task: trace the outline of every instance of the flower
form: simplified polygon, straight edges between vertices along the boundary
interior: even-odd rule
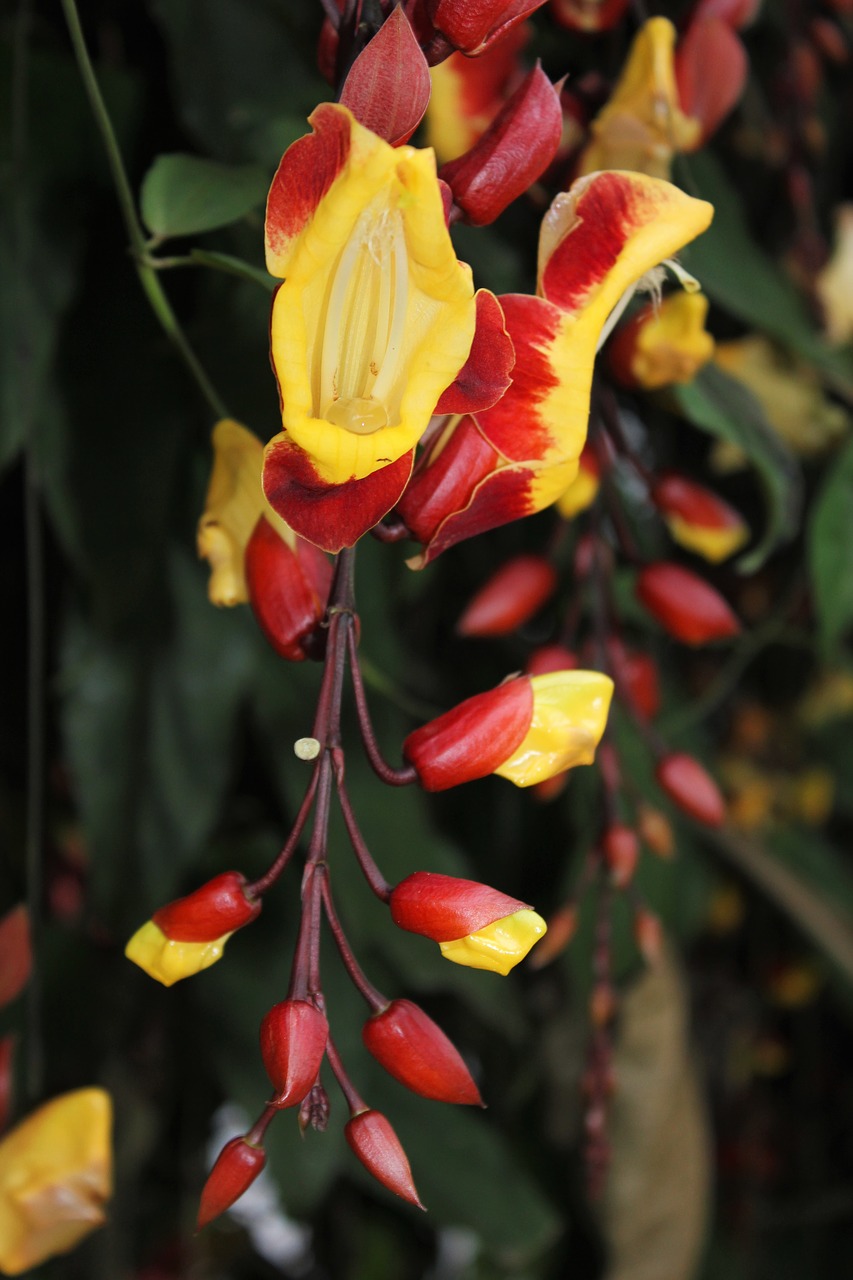
[[[708,826],[717,827],[724,823],[726,815],[725,801],[717,785],[705,769],[694,757],[682,752],[673,752],[664,756],[657,765],[655,776],[658,784],[674,804],[685,813]]]
[[[125,948],[125,956],[166,987],[202,971],[220,959],[226,942],[232,933],[255,918],[261,910],[261,900],[247,897],[245,877],[234,871],[216,877],[186,897],[175,901],[158,910],[132,937]]]
[[[228,419],[220,421],[213,431],[214,462],[203,514],[199,522],[197,538],[198,553],[212,566],[208,592],[212,604],[229,607],[248,601],[265,637],[283,658],[299,662],[322,648],[317,629],[323,617],[333,572],[331,562],[318,548],[298,537],[269,505],[262,490],[263,444],[242,425]]]
[[[483,1105],[479,1091],[461,1056],[446,1035],[416,1004],[399,998],[372,1016],[363,1027],[362,1036],[365,1045],[374,1058],[396,1079],[419,1095],[435,1100],[458,1104]]]
[[[619,381],[625,386],[652,390],[677,383],[689,383],[714,354],[714,340],[704,327],[708,310],[708,299],[700,293],[679,292],[666,296],[658,306],[646,306],[619,329],[609,343],[607,354],[608,363]]]
[[[591,763],[605,726],[613,687],[611,679],[597,672],[571,670],[513,678],[492,690],[474,696],[408,735],[403,745],[404,758],[415,768],[421,785],[428,791],[438,791],[495,773],[521,786],[529,786],[577,765]]]
[[[526,904],[480,883],[430,872],[416,872],[399,883],[392,891],[389,901],[392,918],[399,927],[430,938],[438,943],[444,957],[465,966],[488,970],[505,975],[524,958],[535,943],[546,931],[545,921]]]
[[[65,1253],[105,1221],[104,1205],[112,1193],[112,1164],[111,1141],[112,1107],[109,1095],[100,1088],[85,1088],[56,1097],[35,1110],[0,1140],[0,1272],[16,1276],[59,1254]]]
[[[605,169],[630,170],[665,179],[669,177],[672,159],[675,152],[694,149],[701,135],[701,124],[684,114],[680,108],[673,59],[676,34],[673,24],[662,16],[646,20],[635,37],[619,80],[611,96],[591,126],[592,138],[580,157],[578,173],[582,175]]]
[[[581,453],[577,474],[565,491],[557,499],[555,505],[560,516],[567,520],[572,519],[593,504],[597,497],[600,489],[600,465],[594,452],[587,443]]]
[[[540,232],[537,296],[506,295],[499,299],[516,355],[511,386],[492,407],[451,418],[432,431],[398,509],[412,535],[423,544],[423,552],[408,563],[418,569],[459,540],[542,509],[564,494],[576,475],[586,435],[593,366],[603,330],[616,307],[645,274],[705,229],[711,221],[712,207],[659,180],[632,173],[596,173],[582,179],[554,200]]]
[[[392,146],[360,125],[340,104],[322,104],[309,117],[315,132],[294,143],[283,157],[269,193],[266,221],[266,261],[271,275],[284,278],[274,297],[271,320],[271,357],[280,392],[283,430],[266,447],[263,482],[271,506],[302,536],[331,552],[351,544],[394,506],[410,475],[414,448],[440,400],[462,374],[467,390],[457,392],[466,408],[473,380],[464,376],[478,325],[487,327],[489,339],[477,346],[478,364],[472,395],[476,405],[492,403],[506,387],[512,358],[500,311],[491,295],[475,297],[470,268],[458,261],[448,233],[432,151]]]
[[[479,56],[542,5],[546,0],[426,0],[426,8],[434,28],[453,48],[471,56]]]
[[[722,562],[742,547],[749,537],[749,528],[739,513],[712,491],[676,473],[667,473],[658,479],[652,490],[652,500],[664,518],[672,538],[683,547],[696,553],[713,563]]]
[[[688,645],[700,646],[714,640],[731,638],[741,632],[740,622],[723,597],[701,577],[677,563],[661,561],[646,565],[639,572],[635,586],[635,594],[640,601],[672,637]]]

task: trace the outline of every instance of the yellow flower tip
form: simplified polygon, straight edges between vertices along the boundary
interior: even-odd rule
[[[599,491],[600,483],[598,475],[585,468],[580,468],[576,477],[564,492],[556,501],[556,507],[559,514],[563,519],[571,519],[590,507],[595,500]]]
[[[700,293],[677,292],[667,296],[638,328],[634,353],[630,371],[639,386],[651,390],[670,385],[688,383],[714,355],[714,339],[705,328],[708,309],[708,299]]]
[[[749,527],[744,523],[725,527],[713,528],[692,523],[677,514],[667,514],[664,520],[673,540],[686,549],[698,554],[711,563],[720,563],[727,559],[737,551],[749,540]]]
[[[528,907],[517,911],[511,915],[497,920],[479,930],[460,939],[439,943],[441,953],[446,959],[463,966],[492,971],[506,976],[514,966],[524,959],[533,946],[546,932],[547,926],[542,917]]]
[[[514,754],[494,772],[521,787],[534,785],[577,765],[591,764],[605,728],[614,686],[610,678],[599,672],[573,670],[555,672],[532,677],[533,713],[530,728]]]
[[[105,1221],[104,1207],[112,1192],[112,1165],[111,1144],[112,1106],[110,1096],[100,1088],[86,1088],[54,1098],[27,1117],[0,1141],[0,1274],[20,1275],[51,1257],[66,1252]]]
[[[149,919],[130,939],[125,949],[126,957],[163,985],[168,987],[211,966],[221,958],[225,944],[232,933],[225,934],[214,940],[203,942],[176,941],[168,938],[153,921]]]
[[[215,605],[229,607],[249,601],[244,566],[246,546],[260,516],[264,515],[292,547],[295,538],[287,526],[268,504],[262,488],[263,445],[255,435],[236,421],[224,419],[217,424],[212,434],[214,461],[203,513],[198,524],[197,547],[199,557],[207,560],[211,570],[208,591],[210,601]]]

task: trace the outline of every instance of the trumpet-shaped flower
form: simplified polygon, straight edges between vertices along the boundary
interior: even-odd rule
[[[442,398],[450,391],[450,411],[493,403],[506,387],[513,356],[494,297],[474,294],[470,268],[458,261],[449,236],[432,151],[403,146],[395,148],[357,123],[346,107],[324,103],[310,116],[314,132],[292,145],[284,155],[269,193],[266,223],[267,266],[271,274],[284,278],[274,297],[271,320],[271,357],[280,391],[283,431],[267,445],[263,487],[273,508],[299,533],[330,552],[351,544],[393,507],[409,477],[415,446]],[[474,343],[477,326],[489,332],[489,340]],[[474,346],[477,370],[469,364]]]
[[[423,552],[408,563],[418,569],[459,540],[542,509],[564,494],[576,475],[586,435],[594,359],[604,328],[621,299],[657,264],[670,257],[709,225],[713,211],[708,203],[696,200],[667,183],[637,173],[593,173],[556,198],[541,226],[537,296],[505,295],[500,300],[516,355],[511,386],[491,408],[451,419],[430,438],[398,509],[413,536],[424,545]]]
[[[0,1140],[0,1273],[17,1276],[55,1255],[65,1253],[105,1221],[104,1206],[112,1191],[111,1123],[112,1109],[109,1094],[98,1088],[85,1088],[57,1097],[37,1109]]]

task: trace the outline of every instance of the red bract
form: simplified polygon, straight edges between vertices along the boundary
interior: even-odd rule
[[[712,827],[722,826],[726,815],[725,801],[717,785],[701,764],[693,757],[685,753],[670,753],[662,758],[657,767],[655,776],[658,784],[678,808],[696,820]]]
[[[300,1104],[315,1083],[325,1052],[328,1036],[328,1020],[314,1005],[304,1000],[289,999],[272,1007],[263,1019],[260,1031],[260,1043],[263,1062],[276,1093],[273,1103],[278,1109]]]
[[[0,921],[0,1008],[15,999],[26,985],[29,978],[32,964],[31,940],[28,909],[23,903],[8,912]]]
[[[345,1136],[351,1148],[368,1171],[383,1185],[395,1194],[420,1208],[424,1208],[418,1196],[413,1180],[409,1163],[401,1144],[388,1120],[380,1113],[374,1110],[365,1110],[352,1117],[345,1127]]]
[[[437,942],[460,939],[520,910],[528,909],[529,905],[481,883],[441,874],[421,871],[413,873],[398,884],[391,893],[389,904],[394,923],[405,930],[428,937]]]
[[[557,586],[557,574],[552,564],[540,555],[518,555],[503,565],[474,596],[457,624],[459,634],[471,637],[483,637],[509,634],[530,619],[551,596]]]
[[[393,9],[380,29],[358,56],[347,74],[339,101],[351,110],[359,122],[395,146],[407,142],[423,117],[430,98],[430,81],[428,65],[402,7]]]
[[[723,597],[705,581],[692,572],[675,563],[659,562],[644,567],[638,574],[635,590],[638,599],[670,635],[686,644],[699,646],[714,640],[728,638],[737,635],[741,629],[739,621]]]
[[[262,904],[261,899],[249,899],[246,895],[247,880],[241,873],[227,872],[216,877],[189,895],[166,905],[155,912],[152,918],[154,924],[172,941],[202,942],[215,940],[240,928],[252,920],[259,914]]]
[[[252,1145],[241,1135],[229,1141],[222,1149],[202,1191],[197,1221],[197,1231],[201,1229],[233,1205],[260,1174],[266,1162],[266,1154],[263,1148]]]
[[[250,603],[261,630],[275,650],[284,658],[291,661],[301,661],[310,656],[320,656],[316,630],[324,614],[333,572],[332,564],[320,549],[298,537],[293,550],[268,521],[261,517],[247,544],[244,563]]]
[[[492,222],[514,200],[526,191],[551,163],[560,141],[563,120],[559,94],[537,64],[504,105],[495,119],[473,147],[463,155],[442,166],[438,176],[452,188],[455,203],[468,223],[479,226]]]
[[[416,1004],[400,998],[372,1018],[363,1026],[362,1035],[366,1048],[392,1076],[414,1092],[424,1097],[449,1103],[482,1105],[480,1093],[461,1056],[447,1036]]]
[[[478,54],[541,6],[546,0],[421,0],[421,7],[425,8],[435,30],[447,40],[451,47],[470,55]]]
[[[489,775],[508,759],[523,740],[533,717],[533,692],[528,678],[510,680],[495,689],[476,695],[410,734],[403,744],[403,757],[416,768],[421,785],[428,791],[438,791]]]

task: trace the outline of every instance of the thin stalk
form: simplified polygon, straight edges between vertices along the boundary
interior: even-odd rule
[[[246,893],[252,897],[262,896],[278,879],[287,865],[296,849],[300,837],[302,833],[315,796],[318,781],[319,769],[315,768],[292,829],[284,846],[266,873],[247,887]]]
[[[386,1008],[390,1002],[367,978],[357,961],[346,937],[333,902],[328,876],[324,876],[322,895],[325,914],[345,968],[351,980],[374,1014]]]
[[[212,411],[219,418],[228,417],[228,411],[196,355],[179,323],[154,269],[146,261],[148,248],[113,126],[95,74],[83,33],[75,0],[61,0],[79,70],[95,121],[103,141],[120,208],[130,242],[136,270],[144,292],[162,328],[180,354]]]
[[[388,785],[399,786],[409,785],[417,780],[416,770],[411,765],[398,768],[389,765],[382,755],[376,739],[371,720],[359,663],[356,636],[351,628],[347,638],[354,695],[362,741],[369,761],[375,773]]]
[[[352,1116],[369,1109],[350,1079],[345,1069],[332,1037],[328,1037],[326,1048],[326,1057],[344,1096]]]
[[[373,893],[382,901],[388,903],[392,887],[382,874],[371,853],[358,826],[344,782],[342,767],[336,770],[337,793],[344,820],[351,843],[362,871]]]

